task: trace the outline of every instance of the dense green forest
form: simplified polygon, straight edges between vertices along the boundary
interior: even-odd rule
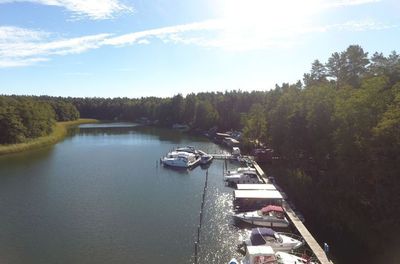
[[[271,90],[250,92],[240,91],[199,93],[183,96],[179,94],[169,98],[104,98],[0,97],[0,143],[18,142],[49,132],[54,121],[78,118],[75,107],[83,118],[135,121],[144,117],[166,127],[178,122],[189,124],[193,130],[205,130],[215,126],[220,130],[243,129],[243,141],[247,143],[257,141],[266,143],[282,159],[267,171],[278,176],[278,180],[298,206],[310,220],[311,226],[318,227],[330,240],[333,250],[340,247],[341,238],[356,241],[362,253],[367,257],[378,252],[387,252],[388,256],[399,248],[400,225],[398,221],[400,198],[400,57],[395,51],[386,56],[379,52],[370,55],[357,45],[353,45],[341,52],[334,52],[325,64],[316,59],[312,64],[310,72],[305,74],[303,80],[294,84],[284,83]]]
[[[61,99],[52,99],[44,100],[44,98],[21,96],[0,96],[0,144],[9,144],[26,142],[27,140],[47,135],[51,133],[56,121],[64,121],[75,120],[79,118],[79,113],[76,108],[72,104]]]

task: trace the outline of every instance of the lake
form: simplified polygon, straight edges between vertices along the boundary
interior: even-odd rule
[[[224,162],[216,160],[207,168],[197,167],[190,171],[168,169],[159,164],[159,158],[177,146],[192,145],[207,152],[216,153],[223,151],[220,147],[203,138],[190,136],[176,131],[125,123],[83,125],[70,131],[69,136],[59,143],[48,148],[0,157],[0,263],[20,264],[75,263],[193,263],[194,243],[197,238],[197,227],[199,223],[199,213],[207,169],[208,183],[200,242],[199,263],[225,263],[238,254],[234,249],[246,233],[234,226],[231,219],[232,189],[224,186],[222,175]]]

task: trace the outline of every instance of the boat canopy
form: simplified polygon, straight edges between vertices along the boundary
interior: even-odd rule
[[[264,245],[266,242],[264,238],[265,237],[274,237],[275,239],[275,233],[276,233],[273,229],[269,228],[253,228],[251,232],[250,239],[252,243],[253,246],[262,245]]]
[[[284,209],[280,206],[270,205],[267,206],[262,208],[261,211],[263,213],[267,213],[273,211],[277,212],[284,213]]]
[[[283,199],[283,198],[280,192],[275,190],[234,190],[234,197],[237,199]]]
[[[275,186],[272,184],[237,184],[237,189],[240,190],[276,190]]]
[[[273,255],[275,254],[273,248],[270,246],[247,246],[247,252],[251,255]]]

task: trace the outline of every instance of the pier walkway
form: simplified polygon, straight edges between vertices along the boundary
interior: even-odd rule
[[[297,216],[295,212],[292,209],[287,202],[283,201],[283,206],[285,210],[287,215],[300,234],[302,236],[313,252],[315,256],[321,264],[333,264],[333,262],[329,261],[324,251],[312,235]],[[258,164],[254,161],[253,164],[258,173],[263,181],[268,184],[268,180],[264,172]]]

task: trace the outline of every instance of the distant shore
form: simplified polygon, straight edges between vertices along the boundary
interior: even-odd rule
[[[95,123],[100,122],[95,119],[77,119],[79,120],[61,122],[57,122],[54,128],[52,133],[46,136],[41,137],[34,139],[28,141],[23,143],[4,145],[0,145],[0,155],[4,155],[9,154],[16,153],[28,150],[39,148],[57,143],[65,137],[69,128],[80,125],[80,124]]]

